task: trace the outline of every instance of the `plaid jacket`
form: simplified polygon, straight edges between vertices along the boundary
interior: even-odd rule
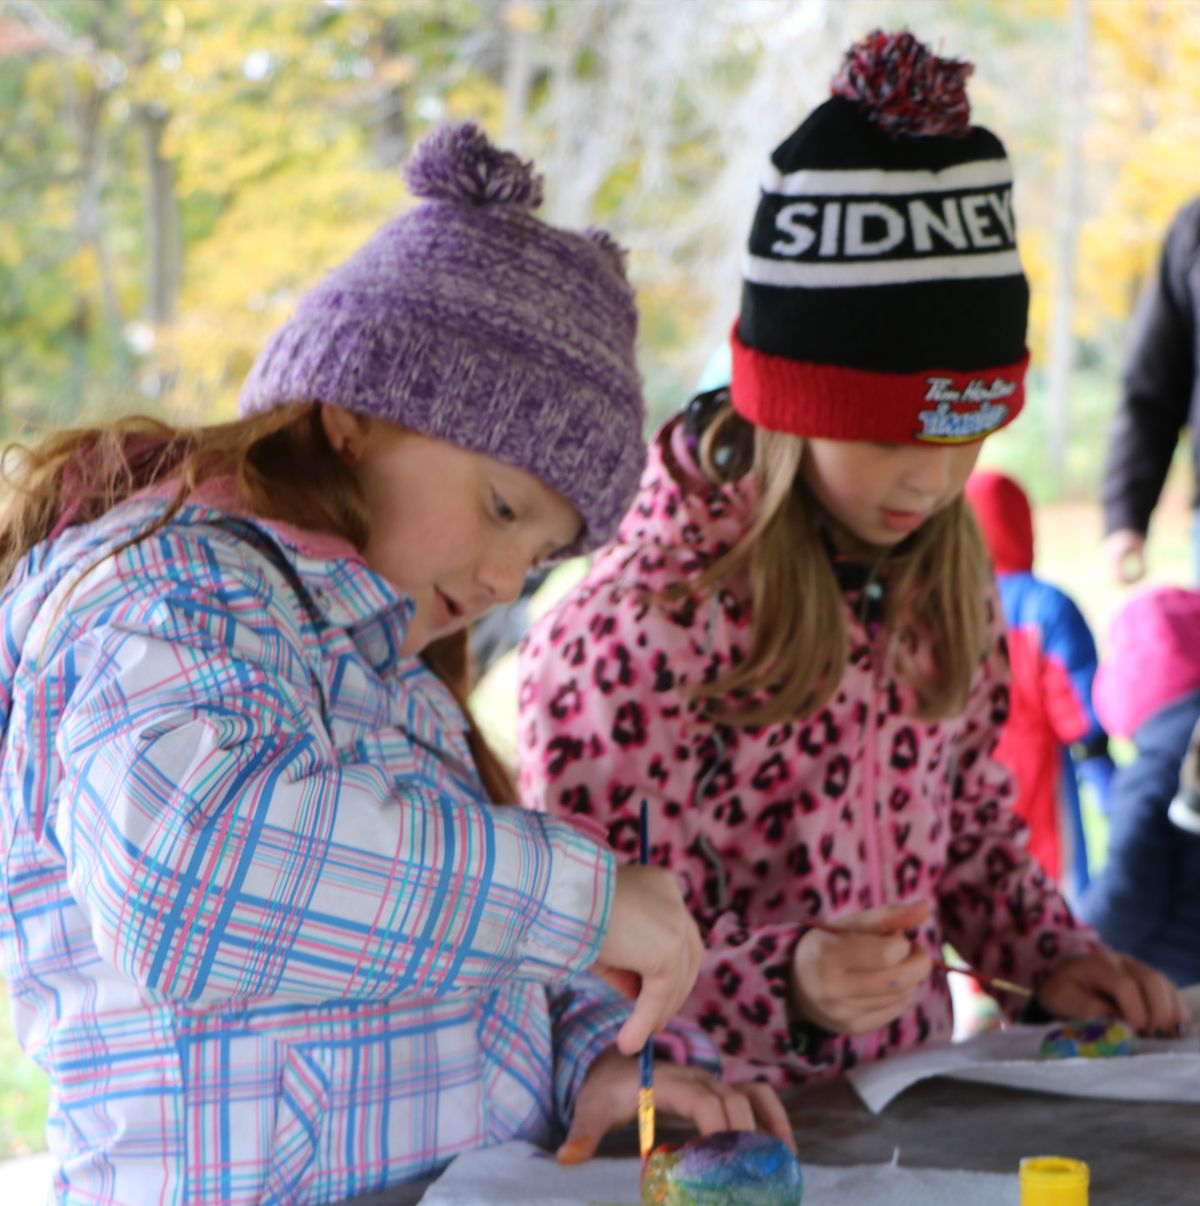
[[[546,989],[593,963],[611,905],[613,856],[569,824],[483,802],[454,699],[420,662],[398,656],[411,607],[344,544],[194,502],[155,537],[119,548],[157,514],[162,501],[143,496],[34,549],[0,596],[0,939],[20,1040],[53,1082],[48,1139],[57,1163],[55,1198],[62,1203],[328,1203],[428,1173],[462,1150],[515,1137],[547,1141],[595,1055],[612,1041],[629,1008],[590,976],[552,994]]]

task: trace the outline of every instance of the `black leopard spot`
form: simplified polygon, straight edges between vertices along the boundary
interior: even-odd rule
[[[835,907],[845,904],[850,899],[851,885],[851,878],[849,870],[844,867],[835,867],[829,874],[827,881],[827,889],[830,901]]]
[[[743,980],[742,976],[728,962],[722,961],[716,966],[715,975],[719,990],[725,998],[730,999],[735,998]]]
[[[571,762],[580,759],[584,752],[584,743],[580,740],[564,736],[556,736],[547,743],[547,774],[550,779],[558,778]]]
[[[593,811],[589,788],[585,785],[581,784],[574,787],[566,788],[560,793],[559,800],[560,806],[563,811],[580,815],[590,815]]]
[[[916,762],[918,753],[916,736],[912,728],[904,725],[897,733],[894,739],[891,756],[891,766],[900,770],[910,769]]]
[[[830,762],[827,769],[824,785],[825,794],[830,797],[836,799],[842,795],[848,786],[850,769],[849,759],[844,754],[838,754]]]
[[[548,710],[551,716],[558,720],[563,720],[577,713],[580,709],[582,702],[575,679],[571,678],[561,685],[554,693],[548,705]]]
[[[756,997],[752,1003],[741,1003],[738,1007],[738,1012],[749,1024],[757,1026],[764,1026],[770,1019],[771,1011],[769,1002],[761,997]]]
[[[645,744],[647,735],[642,707],[636,700],[627,700],[617,708],[611,735],[617,745],[623,748],[639,747]]]
[[[812,867],[807,844],[799,842],[788,853],[786,862],[789,869],[798,876],[805,876],[811,873]]]
[[[768,791],[778,785],[787,781],[790,777],[789,767],[782,754],[778,752],[770,757],[758,767],[752,779],[753,786],[761,791]]]

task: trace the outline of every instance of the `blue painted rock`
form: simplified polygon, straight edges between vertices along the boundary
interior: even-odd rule
[[[1086,1058],[1105,1058],[1131,1055],[1133,1050],[1133,1034],[1129,1026],[1122,1021],[1107,1019],[1096,1019],[1070,1022],[1050,1031],[1041,1044],[1040,1055],[1041,1059]]]
[[[649,1157],[642,1178],[642,1201],[645,1206],[727,1206],[735,1202],[740,1206],[797,1206],[801,1202],[803,1183],[800,1167],[787,1145],[772,1136],[753,1132],[721,1132],[674,1147],[660,1146]]]

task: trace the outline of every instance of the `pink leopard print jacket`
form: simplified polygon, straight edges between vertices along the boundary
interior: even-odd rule
[[[727,1080],[758,1078],[783,1084],[824,1077],[920,1044],[948,1041],[953,1025],[946,976],[935,971],[904,1016],[880,1031],[853,1039],[817,1030],[789,1017],[787,986],[792,952],[810,920],[827,921],[868,907],[930,898],[937,908],[918,938],[934,953],[946,939],[979,970],[1036,986],[1059,962],[1100,946],[1027,854],[1023,824],[1010,809],[1011,778],[990,756],[1008,707],[1007,663],[998,601],[989,600],[996,639],[981,662],[965,714],[937,724],[914,719],[911,689],[888,672],[888,650],[868,637],[847,597],[852,652],[843,679],[828,705],[811,719],[750,730],[712,722],[686,689],[721,672],[747,641],[748,615],[731,592],[697,603],[653,604],[638,587],[654,592],[695,575],[747,529],[755,499],[748,480],[720,489],[704,482],[670,424],[656,439],[638,497],[613,544],[600,553],[582,585],[534,628],[521,649],[519,734],[521,794],[528,807],[591,817],[606,827],[613,847],[630,862],[636,857],[639,802],[649,797],[653,862],[672,869],[707,940],[706,963],[684,1012],[710,1033],[723,1053]],[[1004,1000],[1011,1013],[1023,1002]]]

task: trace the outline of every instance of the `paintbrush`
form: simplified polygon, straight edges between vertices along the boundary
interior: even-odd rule
[[[1005,979],[984,974],[966,966],[951,964],[935,957],[932,961],[934,967],[946,973],[954,973],[968,976],[983,987],[1020,996],[1026,998],[1031,998],[1035,995],[1032,989]],[[818,931],[835,935],[839,935],[868,932],[835,926],[822,922],[807,921],[803,924]]]
[[[644,1167],[653,1149],[655,1134],[655,1111],[653,1089],[653,1037],[650,1036],[640,1052],[640,1084],[638,1096],[638,1122],[640,1151]],[[648,802],[644,797],[640,806],[640,843],[639,860],[642,865],[648,865],[650,852]]]

